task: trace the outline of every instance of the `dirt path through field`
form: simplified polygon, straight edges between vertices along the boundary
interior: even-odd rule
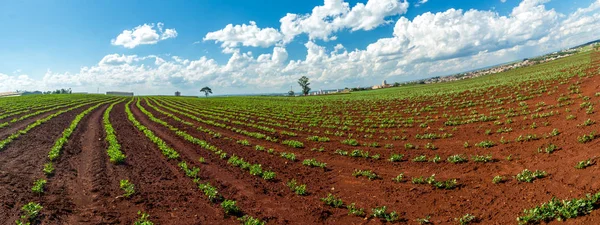
[[[73,224],[88,223],[92,221],[103,221],[97,216],[104,213],[99,213],[94,209],[94,204],[100,200],[98,191],[104,187],[94,180],[98,177],[102,177],[105,170],[103,153],[105,148],[103,138],[104,135],[101,123],[102,113],[109,104],[106,104],[96,109],[84,118],[77,128],[77,132],[65,147],[64,152],[64,160],[57,164],[57,178],[61,182],[57,182],[61,188],[67,189],[68,196],[60,196],[68,198],[69,205],[77,213],[69,214],[65,221],[69,224]]]

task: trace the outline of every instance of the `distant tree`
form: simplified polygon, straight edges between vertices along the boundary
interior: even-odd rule
[[[206,97],[210,94],[212,94],[212,91],[209,87],[205,86],[207,87],[203,87],[200,91],[200,92],[204,92]]]
[[[43,94],[71,94],[72,92],[71,88],[67,89],[56,89],[55,91],[51,91],[43,92]]]
[[[295,95],[294,91],[290,90],[288,93],[288,96],[294,96]]]
[[[309,82],[309,78],[305,76],[303,76],[298,80],[298,84],[301,86],[303,94],[306,96],[310,92],[311,88],[309,87],[310,83]]]
[[[393,85],[393,87],[399,87],[401,84],[399,82],[395,82]]]

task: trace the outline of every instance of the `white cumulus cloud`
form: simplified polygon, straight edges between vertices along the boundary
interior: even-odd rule
[[[259,28],[253,20],[248,24],[237,25],[229,24],[224,28],[220,30],[208,33],[203,40],[213,40],[221,44],[225,53],[233,53],[229,48],[239,47],[238,45],[256,47],[269,47],[280,43],[285,44],[290,42],[297,36],[301,34],[307,34],[311,40],[318,39],[328,41],[338,39],[333,33],[346,29],[353,31],[362,30],[370,30],[393,21],[386,20],[387,17],[403,14],[407,11],[409,4],[406,0],[368,0],[366,4],[358,3],[353,7],[342,0],[324,0],[324,4],[313,8],[311,13],[305,14],[301,14],[289,13],[279,20],[280,24],[279,30],[272,28]]]
[[[281,26],[280,30],[285,36],[284,41],[289,42],[296,36],[303,33],[307,33],[310,39],[315,39],[330,40],[333,33],[343,29],[349,29],[353,31],[360,30],[371,30],[381,25],[390,22],[385,19],[392,16],[406,13],[409,3],[404,0],[369,0],[366,4],[358,3],[350,9],[349,3],[339,0],[325,0],[324,5],[315,7],[310,14],[301,15],[290,13],[280,19]]]
[[[133,61],[137,59],[137,56],[135,55],[126,56],[126,55],[113,54],[109,54],[109,55],[104,56],[100,62],[99,61],[99,65],[118,65],[129,64],[133,62]]]
[[[331,32],[317,33],[305,43],[305,57],[301,59],[290,59],[286,46],[277,42],[285,42],[289,31],[280,30],[278,38],[247,41],[261,36],[257,33],[265,31],[254,24],[233,26],[209,39],[219,42],[230,57],[225,63],[205,56],[187,59],[182,57],[150,55],[146,56],[111,54],[101,57],[96,65],[83,67],[75,73],[60,73],[48,71],[42,81],[43,86],[58,88],[69,87],[93,90],[99,85],[116,89],[136,89],[146,94],[163,94],[166,88],[187,88],[193,90],[200,85],[209,85],[215,90],[226,89],[230,92],[265,92],[286,91],[302,75],[310,77],[314,89],[353,87],[377,84],[386,78],[389,82],[424,78],[432,76],[446,75],[532,56],[572,46],[600,38],[600,0],[566,15],[545,7],[546,0],[524,0],[507,15],[500,15],[495,11],[450,9],[442,12],[421,14],[410,20],[403,16],[395,21],[393,32],[361,49],[349,50],[341,44],[333,43],[330,48],[319,44],[315,39],[334,37]],[[353,12],[363,12],[356,7],[349,9],[342,1],[328,0],[322,8],[316,7],[310,15],[297,17],[302,21],[311,21],[314,15],[319,15],[315,23],[326,28],[332,26],[361,29],[367,29],[377,24],[387,23],[385,19],[351,23],[342,21]],[[251,52],[241,50],[240,46],[272,47],[272,52],[256,55]],[[400,12],[396,7],[376,9],[379,5],[367,10],[370,0],[363,9],[379,15]],[[0,85],[20,78],[0,74]],[[22,77],[22,85],[35,82],[28,77]],[[297,34],[306,33],[303,27]],[[371,18],[362,13],[360,18]],[[248,38],[239,38],[249,32]],[[326,20],[322,20],[324,15],[329,15]]]
[[[32,88],[40,88],[41,83],[25,74],[19,74],[9,75],[0,73],[0,92],[13,92],[19,90],[32,90]],[[14,71],[19,73],[21,71]]]
[[[226,48],[234,48],[239,46],[239,45],[255,47],[268,47],[273,45],[282,39],[282,35],[275,28],[266,28],[262,29],[258,27],[254,21],[250,21],[248,25],[244,24],[240,25],[235,25],[229,24],[221,30],[210,32],[203,38],[204,41],[213,40],[217,43],[222,42],[221,47]]]
[[[495,12],[489,11],[450,9],[444,12],[434,13],[425,13],[416,17],[411,21],[404,17],[399,19],[394,28],[393,37],[381,39],[367,47],[368,52],[378,55],[391,55],[397,57],[402,57],[406,62],[443,59],[473,55],[481,51],[494,51],[524,44],[530,41],[537,41],[545,37],[558,24],[559,14],[552,9],[547,11],[540,0],[525,0],[515,8],[509,16],[500,16]]]
[[[131,30],[125,30],[114,39],[111,40],[111,44],[117,46],[122,46],[126,48],[134,48],[140,45],[156,44],[160,41],[168,39],[177,37],[177,31],[174,29],[167,29],[163,30],[164,23],[158,23],[157,25],[153,24],[145,24],[138,26]]]

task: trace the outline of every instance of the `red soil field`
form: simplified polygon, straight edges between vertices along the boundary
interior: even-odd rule
[[[63,148],[60,158],[54,162],[55,174],[50,176],[43,195],[31,193],[32,182],[45,176],[41,170],[54,143],[71,121],[89,105],[64,113],[33,129],[0,150],[0,221],[11,225],[22,214],[21,207],[28,202],[36,202],[44,207],[37,221],[41,224],[132,224],[139,218],[138,211],[147,212],[154,224],[236,224],[238,217],[225,214],[218,203],[211,202],[178,166],[177,162],[186,161],[188,165],[200,168],[198,179],[211,184],[226,198],[235,200],[243,213],[271,224],[383,224],[388,222],[369,216],[372,208],[383,206],[399,214],[399,223],[417,224],[416,219],[429,217],[432,224],[457,224],[455,219],[468,213],[474,215],[479,224],[516,224],[524,209],[533,208],[555,197],[562,199],[581,198],[600,189],[600,169],[597,164],[585,169],[574,169],[575,164],[585,159],[597,159],[600,154],[598,138],[584,144],[577,142],[579,136],[598,130],[598,123],[583,127],[578,125],[586,119],[600,121],[599,112],[589,114],[579,105],[585,102],[599,103],[600,81],[598,74],[599,57],[597,52],[591,55],[590,65],[585,72],[593,75],[582,77],[572,77],[565,80],[533,81],[523,85],[557,87],[556,91],[529,99],[503,104],[504,108],[519,108],[522,101],[533,109],[541,101],[547,106],[557,106],[561,95],[570,96],[573,103],[567,106],[545,107],[535,113],[556,112],[553,116],[531,119],[531,114],[513,117],[510,125],[495,125],[493,121],[463,124],[454,132],[451,126],[445,126],[441,114],[430,116],[433,120],[424,127],[384,128],[374,136],[386,136],[390,139],[363,138],[360,131],[355,138],[362,143],[378,142],[381,147],[349,146],[340,142],[349,138],[324,134],[331,129],[318,126],[296,131],[296,138],[278,133],[268,134],[280,140],[296,140],[304,143],[304,148],[295,148],[232,131],[231,127],[238,127],[250,132],[265,132],[257,128],[224,121],[225,127],[215,126],[194,120],[182,113],[170,111],[165,105],[169,104],[194,111],[215,110],[199,101],[154,97],[137,98],[129,106],[135,118],[181,155],[178,160],[168,160],[160,149],[129,121],[125,110],[127,99],[115,105],[110,114],[110,122],[114,127],[121,150],[127,157],[123,164],[109,163],[102,117],[110,103],[103,104],[83,117]],[[232,165],[212,152],[186,140],[168,128],[153,121],[134,104],[138,102],[155,117],[196,138],[203,140],[227,152],[229,157],[236,155],[253,164],[261,164],[263,169],[276,172],[276,179],[269,181]],[[374,104],[369,111],[376,112],[394,111],[408,118],[414,114],[402,112],[409,105],[418,108],[442,102],[443,98],[430,97],[421,101],[401,100]],[[365,208],[366,216],[349,216],[346,208],[333,208],[320,201],[330,193],[343,200],[345,204],[356,203],[356,207]],[[433,175],[439,180],[456,179],[458,186],[452,190],[438,189],[426,184],[412,184],[411,178]],[[54,112],[47,112],[0,129],[0,140],[36,121]],[[513,177],[525,169],[546,171],[549,175],[531,183],[518,181]],[[554,224],[600,224],[600,210],[593,210],[590,214]],[[303,166],[301,160],[291,161],[278,156],[282,152],[294,153],[298,159],[313,159],[327,163],[326,169]],[[334,153],[337,149],[348,151],[358,149],[381,155],[381,160],[344,156]],[[448,113],[458,114],[477,110],[478,115],[492,115],[494,108],[476,106],[463,110],[451,107]],[[292,179],[306,185],[309,195],[301,196],[293,193],[285,184]],[[118,183],[124,179],[131,180],[137,193],[126,199]],[[432,140],[413,138],[419,133],[452,133],[452,137]],[[382,178],[373,180],[352,176],[356,169],[371,170]],[[464,91],[454,97],[458,101],[479,101],[476,92]],[[499,93],[496,98],[511,97],[516,89],[490,88],[487,93]],[[470,162],[456,164],[447,162],[446,157],[462,153]],[[411,161],[421,155],[442,157],[440,163]],[[494,161],[486,163],[473,162],[470,156],[492,154]],[[540,153],[536,150],[551,143],[561,148],[551,154]],[[537,133],[542,139],[517,143],[518,136]],[[473,146],[483,140],[493,140],[498,145],[490,148],[481,148]],[[504,126],[513,128],[513,132],[485,134],[488,129],[495,130]],[[398,163],[387,160],[392,153],[404,153],[404,160]],[[316,135],[330,137],[329,142],[313,142],[305,138]],[[378,117],[351,110],[348,115],[356,115],[361,120]],[[276,149],[275,154],[255,150],[256,145]],[[494,185],[492,178],[498,175],[505,176],[506,182]],[[217,137],[197,129],[199,125],[222,135]],[[249,113],[249,121],[266,121],[262,116]],[[569,94],[569,85],[576,83],[580,93]],[[541,137],[554,129],[561,131],[559,136]],[[405,182],[392,181],[399,173],[404,173]],[[236,140],[248,140],[253,144],[248,146],[238,144]],[[427,142],[438,146],[437,150],[425,149]],[[407,136],[409,140],[392,140],[391,136]],[[419,149],[404,149],[406,143],[417,145]],[[497,143],[502,137],[512,142],[505,144]],[[579,99],[579,95],[590,96],[591,100]],[[578,119],[566,120],[567,115],[573,115]],[[321,147],[325,148],[323,152],[310,150]],[[323,113],[333,109],[323,106]],[[278,130],[292,130],[271,125]],[[383,148],[387,144],[393,144],[394,148]],[[183,124],[172,115],[188,122]],[[172,114],[167,116],[154,108]],[[463,146],[467,140],[471,146],[467,148]],[[202,156],[206,163],[197,161]],[[425,119],[424,115],[415,118]]]

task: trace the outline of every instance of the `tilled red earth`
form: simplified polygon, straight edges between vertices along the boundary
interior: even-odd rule
[[[443,162],[439,164],[410,162],[411,158],[432,150],[409,150],[405,152],[408,161],[393,163],[383,160],[375,160],[340,156],[335,154],[309,151],[312,147],[326,146],[326,149],[349,149],[338,142],[312,144],[301,150],[290,148],[285,149],[303,158],[315,158],[319,161],[328,162],[328,170],[323,172],[318,169],[310,169],[321,173],[313,175],[301,168],[291,167],[286,160],[254,151],[252,146],[245,147],[220,139],[211,140],[211,137],[182,124],[159,113],[142,104],[148,110],[156,116],[195,136],[205,138],[215,145],[230,152],[243,157],[252,163],[259,163],[272,169],[286,179],[295,179],[306,184],[312,192],[310,196],[303,198],[302,205],[323,205],[317,200],[331,192],[347,202],[355,202],[362,207],[385,206],[400,213],[402,218],[424,218],[431,214],[433,224],[456,224],[455,218],[468,213],[478,216],[479,220],[485,224],[516,224],[516,218],[526,208],[531,208],[549,200],[554,196],[562,199],[583,197],[587,193],[594,193],[600,190],[600,183],[594,181],[598,178],[598,167],[592,167],[585,170],[576,170],[572,166],[583,159],[597,156],[596,140],[586,145],[568,146],[577,140],[577,135],[584,132],[573,129],[573,125],[563,120],[547,120],[552,126],[535,129],[537,134],[550,133],[556,127],[563,133],[559,136],[544,140],[564,147],[559,151],[548,156],[537,152],[540,142],[530,143],[516,143],[506,146],[500,146],[487,150],[472,148],[466,149],[462,147],[464,140],[488,139],[476,125],[467,125],[463,129],[472,131],[468,133],[458,133],[449,140],[443,139],[434,141],[435,145],[441,148],[434,153],[444,156],[455,154],[476,155],[491,154],[495,156],[496,162],[481,164],[476,163],[454,164]],[[314,217],[319,217],[316,223],[349,224],[360,224],[381,223],[377,219],[348,218],[346,209],[326,208],[310,209]],[[456,178],[459,182],[459,188],[452,190],[440,190],[427,185],[416,185],[409,182],[395,183],[390,180],[403,171],[407,177],[428,176],[435,174],[438,179]],[[546,170],[551,176],[531,183],[520,183],[511,178],[526,168],[532,170]],[[352,176],[353,169],[371,169],[385,179],[369,181],[363,178],[356,178]],[[598,212],[594,211],[591,215],[568,220],[567,224],[593,224],[600,220]],[[497,175],[507,176],[510,180],[500,185],[491,183],[491,178]],[[226,129],[210,128],[227,136],[244,139],[244,137]],[[267,147],[281,147],[266,141],[252,142]],[[280,217],[301,213],[303,209],[299,207],[293,211],[277,216]],[[519,120],[510,126],[517,127],[532,125],[527,122]],[[598,89],[595,81],[587,86],[585,91],[591,92]],[[298,197],[288,193],[287,201],[297,204]],[[369,150],[373,153],[379,153],[385,156],[389,155],[389,150]],[[550,96],[541,100],[551,104],[557,98]],[[292,223],[312,223],[316,222],[306,218]],[[514,140],[519,134],[505,135],[508,140]],[[511,154],[516,159],[510,162],[503,159]],[[410,141],[423,147],[426,141]],[[168,133],[168,129],[156,125],[151,129],[164,129]],[[255,215],[260,215],[264,210],[260,205],[259,210]],[[286,187],[281,184],[282,193],[286,191]],[[143,113],[135,113],[139,117],[143,117]],[[584,117],[584,113],[578,113],[579,117]],[[272,192],[269,198],[276,198]],[[279,223],[287,222],[273,219]]]
[[[181,155],[180,160],[168,160],[154,144],[128,120],[124,102],[115,105],[110,115],[110,121],[114,126],[122,151],[127,157],[124,164],[116,165],[108,162],[102,116],[109,104],[102,105],[83,118],[62,151],[62,155],[55,164],[55,175],[49,178],[44,195],[36,195],[31,192],[32,181],[45,177],[42,171],[48,152],[63,130],[85,107],[62,114],[22,136],[0,152],[0,221],[11,225],[20,215],[20,207],[28,202],[39,202],[44,208],[38,221],[42,224],[134,224],[139,210],[148,213],[155,224],[237,224],[236,217],[225,215],[219,204],[210,202],[207,198],[176,164],[181,160],[200,168],[199,179],[203,182],[210,182],[225,198],[235,200],[244,213],[272,224],[378,224],[386,223],[376,218],[350,216],[346,208],[334,208],[324,205],[320,199],[331,193],[344,200],[345,204],[355,203],[368,213],[377,206],[387,206],[388,212],[395,211],[399,213],[401,223],[416,224],[415,219],[430,217],[433,224],[456,224],[456,218],[468,213],[476,216],[480,224],[516,224],[523,210],[537,206],[555,196],[561,199],[584,197],[586,193],[596,193],[600,188],[600,169],[597,164],[580,171],[572,167],[580,161],[589,158],[598,159],[598,139],[585,144],[576,143],[578,136],[598,129],[598,123],[585,128],[576,126],[586,117],[600,122],[599,113],[587,114],[579,108],[580,100],[568,107],[574,110],[568,113],[562,108],[549,110],[559,110],[559,115],[535,120],[539,127],[531,130],[532,121],[516,117],[510,127],[516,128],[514,132],[503,134],[485,134],[486,129],[493,126],[493,122],[460,125],[460,131],[453,132],[453,138],[432,140],[413,140],[414,135],[425,133],[425,129],[410,129],[405,133],[397,133],[411,137],[410,142],[421,147],[412,151],[402,148],[406,140],[383,140],[380,144],[394,144],[396,149],[352,147],[339,143],[345,138],[335,137],[328,143],[318,143],[305,140],[311,133],[300,131],[297,139],[307,146],[298,149],[242,135],[229,129],[201,123],[176,112],[169,112],[193,125],[187,125],[163,114],[142,100],[140,105],[158,118],[197,138],[204,140],[231,155],[243,157],[247,162],[261,164],[263,169],[277,172],[275,181],[266,181],[230,164],[213,153],[183,139],[167,128],[153,121],[133,104],[129,106],[136,119],[151,130]],[[326,169],[312,168],[284,159],[278,155],[254,150],[255,144],[295,154],[300,159],[314,159],[328,164]],[[459,187],[451,190],[436,189],[429,185],[411,184],[410,178],[421,176],[430,177],[434,173],[438,180],[457,179]],[[445,161],[446,156],[462,153],[467,156],[493,154],[495,162],[451,164]],[[549,176],[530,183],[518,183],[513,177],[524,169],[548,171]],[[363,149],[382,156],[380,160],[356,158],[334,154],[334,149]],[[465,141],[499,140],[501,136],[513,142],[487,149],[462,147]],[[596,76],[580,79],[582,95],[592,96],[600,90],[600,79]],[[555,128],[560,130],[561,135],[530,142],[514,142],[519,135],[534,133],[540,135],[549,133]],[[531,107],[540,101],[550,105],[556,104],[560,93],[567,93],[567,86],[555,84],[560,87],[559,92],[526,101]],[[562,222],[568,224],[600,224],[600,211],[594,210],[591,214]],[[0,131],[1,139],[48,114],[44,114],[12,125]],[[291,179],[307,185],[308,196],[297,196],[285,185]],[[130,198],[123,198],[119,180],[130,180],[135,186],[136,193]],[[354,169],[366,169],[375,171],[382,179],[371,180],[352,176]],[[441,155],[442,163],[412,162],[412,157]],[[552,154],[537,153],[538,147],[549,142],[562,147]],[[392,163],[386,160],[392,152],[405,154],[405,161]],[[220,133],[224,136],[217,138],[196,129],[199,125]],[[497,175],[507,176],[508,182],[494,185],[490,180]],[[404,172],[406,182],[397,183],[390,179]],[[440,148],[434,151],[423,148],[429,141]],[[250,140],[252,146],[243,146],[235,142],[244,139]],[[443,127],[443,119],[428,125],[435,128]],[[578,120],[564,120],[569,113],[577,116]],[[327,150],[320,153],[309,149],[323,147]],[[242,127],[248,131],[261,132],[253,127]],[[479,113],[488,114],[490,109],[481,108]],[[198,161],[199,157],[205,158],[205,164]],[[598,103],[598,97],[593,97],[591,101]],[[510,155],[514,158],[510,161],[504,159]],[[164,112],[169,109],[157,107]],[[313,129],[325,132],[323,128]]]
[[[43,125],[35,128],[25,135],[14,141],[6,148],[0,152],[0,193],[2,209],[2,213],[0,213],[0,221],[4,221],[8,223],[14,223],[20,213],[20,207],[30,201],[39,201],[42,197],[35,195],[30,191],[34,180],[45,177],[42,171],[42,165],[46,162],[48,153],[54,142],[61,134],[64,128],[69,126],[72,119],[79,113],[85,109],[81,108],[62,114]],[[50,216],[44,213],[44,217]]]

